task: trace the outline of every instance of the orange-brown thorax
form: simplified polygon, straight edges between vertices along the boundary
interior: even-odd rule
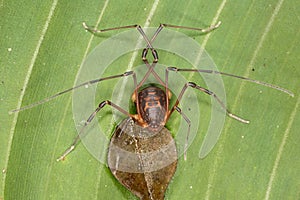
[[[138,98],[139,102],[137,104],[136,100],[135,95],[134,93],[132,100],[136,103],[137,107],[137,116],[136,116],[138,124],[144,127],[148,127],[149,129],[153,131],[157,131],[161,129],[165,125],[168,115],[168,111],[166,97],[166,93],[161,89],[152,85],[141,90],[138,94]]]

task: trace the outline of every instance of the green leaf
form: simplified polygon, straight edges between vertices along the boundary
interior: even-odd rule
[[[56,162],[56,158],[71,144],[77,133],[72,114],[72,94],[65,94],[49,102],[27,110],[9,115],[10,110],[36,102],[73,86],[80,66],[89,52],[97,45],[120,31],[111,32],[94,37],[82,28],[82,22],[86,21],[90,25],[96,25],[100,19],[99,27],[106,28],[134,24],[144,25],[148,21],[151,27],[155,27],[162,23],[199,27],[206,27],[221,19],[222,25],[211,34],[201,35],[194,31],[178,30],[193,38],[206,49],[215,62],[220,71],[248,77],[284,87],[296,93],[294,98],[270,88],[227,77],[223,78],[227,97],[226,101],[229,109],[236,114],[250,120],[250,124],[243,124],[227,116],[221,136],[213,151],[203,160],[199,160],[199,152],[210,118],[211,100],[206,94],[199,94],[198,98],[201,110],[200,130],[188,151],[186,161],[180,158],[176,173],[166,193],[166,199],[300,199],[300,174],[299,145],[300,141],[299,87],[300,21],[297,2],[280,0],[235,2],[223,1],[176,1],[129,1],[46,1],[40,2],[0,1],[0,28],[1,32],[0,45],[0,103],[0,133],[0,167],[2,174],[0,185],[0,199],[137,199],[114,179],[106,165],[99,162],[80,143],[64,162]],[[132,56],[132,52],[113,63],[105,72],[106,76],[121,73],[126,70]],[[163,52],[159,52],[160,58],[159,62],[171,66],[183,67],[185,62],[175,56],[169,56]],[[98,116],[105,117],[101,123],[108,138],[116,125],[111,123],[110,108]],[[101,87],[103,98],[109,98],[112,85],[109,81]],[[179,115],[175,114],[167,125],[174,132]],[[142,64],[139,53],[133,66]],[[203,80],[193,80],[205,88]]]

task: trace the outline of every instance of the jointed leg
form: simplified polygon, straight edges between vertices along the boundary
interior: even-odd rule
[[[84,125],[81,129],[79,133],[73,142],[70,146],[70,147],[65,150],[65,152],[56,160],[59,161],[64,160],[64,159],[68,154],[74,150],[76,145],[79,143],[80,139],[80,137],[83,133],[83,132],[88,125],[89,125],[96,115],[105,105],[109,105],[116,109],[122,113],[132,118],[134,118],[135,117],[120,107],[108,100],[101,102],[97,108],[89,117],[86,121]]]
[[[182,26],[167,24],[160,24],[150,41],[149,39],[146,35],[141,26],[136,24],[134,25],[123,26],[110,28],[104,29],[95,29],[89,26],[84,22],[83,25],[84,28],[89,31],[93,33],[100,33],[115,30],[125,29],[129,29],[136,28],[140,33],[143,37],[147,44],[147,46],[143,51],[142,55],[142,59],[145,60],[149,49],[151,50],[154,60],[153,62],[157,62],[158,60],[158,55],[156,51],[153,47],[152,44],[158,35],[164,27],[175,28],[185,29],[190,30],[201,31],[202,33],[206,33],[212,31],[220,26],[221,22],[219,21],[218,23],[209,27],[205,29],[192,27]]]
[[[83,83],[74,87],[67,89],[56,94],[52,96],[46,98],[35,103],[22,107],[18,109],[11,110],[10,113],[19,112],[24,110],[29,109],[44,103],[48,102],[53,99],[61,95],[69,92],[76,89],[84,86],[88,86],[102,81],[107,80],[124,77],[132,75],[135,82],[136,82],[136,79],[135,74],[133,71],[129,71],[122,74],[112,76],[96,79],[89,81]]]
[[[231,77],[239,79],[261,85],[286,93],[291,96],[293,97],[294,95],[292,92],[284,88],[274,85],[264,82],[248,78],[227,73],[213,70],[197,69],[186,69],[173,67],[169,67],[168,70],[168,71],[181,72],[195,72],[213,74],[219,74],[219,75]]]
[[[216,24],[212,25],[209,27],[205,29],[201,28],[197,28],[193,27],[182,26],[167,24],[160,24],[165,27],[176,28],[185,29],[199,31],[203,33],[211,32],[212,31],[216,29],[221,25],[221,21],[220,21]]]
[[[182,116],[187,123],[188,125],[188,132],[187,132],[185,144],[184,149],[184,160],[188,159],[187,158],[187,155],[188,141],[190,130],[191,125],[191,121],[189,119],[182,111],[178,106],[174,106],[173,108]]]
[[[235,119],[243,123],[249,123],[249,121],[241,118],[234,114],[230,112],[228,108],[225,105],[219,98],[216,94],[211,91],[196,84],[192,82],[189,82],[185,84],[178,97],[176,101],[173,108],[170,112],[170,115],[174,110],[175,109],[174,107],[177,106],[182,98],[183,95],[187,88],[190,87],[194,88],[209,95],[214,97],[220,105],[226,112],[226,114],[230,117]]]
[[[81,136],[86,126],[93,120],[96,115],[105,105],[109,105],[116,109],[122,113],[132,118],[134,118],[134,115],[132,115],[120,107],[108,100],[101,102],[97,108],[89,117],[86,121],[84,125],[75,139],[68,149],[56,160],[59,161],[60,161],[64,159],[70,152],[74,150],[75,146],[77,145],[80,140],[80,136]],[[78,87],[80,87],[87,84],[91,84],[104,80],[108,80],[110,79],[122,77],[132,75],[133,77],[134,85],[136,89],[137,83],[136,76],[134,72],[132,71],[128,72],[125,72],[124,74],[107,77],[90,81],[87,82],[73,88],[71,89],[74,89]],[[137,89],[134,90],[136,97],[137,95]]]

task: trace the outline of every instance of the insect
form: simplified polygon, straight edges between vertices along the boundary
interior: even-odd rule
[[[229,111],[225,104],[215,93],[193,82],[188,82],[184,84],[173,105],[171,105],[172,93],[169,87],[169,73],[180,72],[218,74],[248,81],[275,89],[293,96],[293,93],[283,88],[263,82],[227,73],[211,70],[188,69],[173,67],[167,67],[165,70],[165,78],[160,76],[155,69],[159,59],[157,50],[152,45],[159,34],[165,27],[185,29],[206,33],[214,30],[219,27],[220,22],[205,29],[167,24],[160,24],[153,36],[149,39],[140,25],[133,25],[97,30],[84,24],[83,25],[85,29],[93,33],[99,33],[122,29],[137,29],[143,38],[147,45],[142,52],[142,60],[147,68],[147,70],[142,79],[138,82],[135,71],[127,71],[122,74],[114,75],[85,82],[72,88],[65,90],[38,102],[12,111],[10,112],[18,112],[41,104],[49,101],[65,93],[87,85],[98,83],[102,81],[116,79],[124,77],[132,77],[134,85],[134,91],[132,91],[132,100],[136,108],[136,113],[130,113],[126,110],[110,100],[102,101],[85,122],[80,132],[71,145],[57,160],[61,161],[73,150],[80,140],[80,137],[88,125],[92,122],[96,115],[104,107],[108,105],[128,117],[120,123],[114,132],[110,142],[108,154],[108,165],[112,173],[120,183],[141,199],[164,199],[164,195],[169,183],[173,176],[176,169],[178,156],[174,140],[165,125],[174,112],[179,113],[187,124],[185,147],[184,148],[184,158],[186,159],[187,146],[190,129],[192,125],[189,118],[181,109],[179,105],[188,88],[192,88],[211,96],[216,100],[221,108],[223,108],[228,116],[243,123],[249,123],[249,121],[238,116]],[[150,75],[155,77],[157,83],[145,84]],[[150,64],[147,57],[149,51],[151,52],[153,59],[152,63]]]

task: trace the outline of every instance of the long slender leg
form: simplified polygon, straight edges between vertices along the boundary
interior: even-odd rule
[[[114,30],[126,29],[130,29],[135,28],[139,31],[147,43],[148,47],[153,49],[153,48],[148,38],[141,27],[141,26],[136,24],[132,25],[123,26],[110,28],[104,29],[96,29],[90,26],[88,26],[84,21],[83,23],[83,27],[87,30],[93,33],[101,33]]]
[[[194,88],[209,95],[214,97],[220,105],[226,112],[226,114],[230,117],[235,119],[243,123],[249,123],[249,121],[239,117],[231,112],[229,110],[216,94],[209,90],[200,86],[199,86],[193,82],[189,82],[185,84],[178,97],[172,109],[170,110],[170,114],[168,115],[171,115],[175,108],[174,107],[177,106],[182,98],[183,95],[187,88],[190,87]]]
[[[86,127],[89,125],[96,115],[104,106],[109,105],[119,111],[125,115],[126,115],[132,118],[135,118],[135,116],[129,113],[117,105],[108,100],[101,102],[94,112],[91,114],[84,124],[76,138],[75,138],[73,142],[65,151],[57,160],[58,161],[64,160],[65,157],[74,150],[76,146],[79,142],[80,141],[80,137],[83,133]]]
[[[218,22],[216,25],[212,25],[208,28],[207,29],[195,28],[191,27],[181,26],[166,24],[160,24],[156,31],[153,35],[150,41],[149,40],[140,26],[138,26],[138,29],[139,31],[143,36],[147,43],[147,47],[143,50],[142,57],[143,60],[146,65],[149,69],[142,80],[138,85],[138,89],[139,88],[149,76],[151,72],[157,80],[164,86],[165,86],[166,96],[166,106],[168,110],[169,103],[169,99],[168,94],[169,94],[167,90],[168,89],[168,85],[167,78],[165,80],[165,84],[162,80],[154,70],[155,64],[158,60],[158,56],[156,51],[153,48],[151,44],[153,43],[157,36],[161,31],[164,27],[179,28],[193,30],[195,30],[203,32],[203,33],[211,31],[217,28],[218,28],[221,23],[222,22]],[[154,59],[153,63],[150,66],[146,58],[147,53],[149,48],[153,51],[152,52]]]
[[[231,113],[217,95],[207,89],[203,88],[204,87],[199,86],[192,82],[187,82],[183,87],[178,97],[177,98],[175,103],[173,107],[170,109],[166,120],[168,120],[171,115],[175,110],[184,118],[188,125],[188,130],[185,143],[184,152],[184,157],[185,161],[187,157],[188,137],[189,139],[190,129],[191,123],[189,119],[181,110],[178,106],[187,88],[190,87],[197,89],[205,93],[214,97],[221,106],[226,112],[227,115],[241,122],[245,123],[249,123],[249,121],[241,118]],[[167,105],[168,103],[169,95],[167,91],[168,86],[168,82],[169,68],[166,69],[165,78],[165,83],[166,93]]]
[[[104,29],[95,29],[94,27],[88,26],[84,21],[82,24],[85,29],[93,33],[99,33],[115,30],[125,29],[136,28],[138,25],[137,24],[124,26],[110,28]]]
[[[123,26],[104,29],[96,29],[89,26],[84,22],[83,27],[87,30],[93,33],[100,33],[108,31],[124,29],[127,29],[136,28],[140,33],[143,37],[147,44],[142,53],[142,59],[146,65],[149,69],[142,80],[138,85],[138,86],[137,90],[144,82],[149,76],[152,73],[157,80],[163,85],[165,85],[164,83],[154,70],[155,64],[158,60],[158,55],[152,44],[158,35],[164,27],[176,28],[192,30],[200,31],[203,33],[209,32],[219,27],[221,23],[221,22],[216,23],[218,24],[212,25],[208,28],[204,29],[184,26],[173,25],[169,24],[160,24],[160,25],[155,32],[150,41],[149,39],[146,35],[141,26],[136,24],[134,25]],[[146,57],[149,49],[151,50],[154,59],[152,64],[150,65],[148,62]]]
[[[175,28],[184,29],[200,31],[203,33],[206,33],[212,31],[220,26],[221,22],[219,21],[218,23],[209,27],[205,29],[201,28],[197,28],[193,27],[182,26],[167,24],[160,24],[160,26],[159,26],[149,42],[147,40],[147,45],[146,49],[153,49],[152,45],[151,44],[153,43],[157,36],[161,31],[164,27]],[[144,33],[141,33],[144,37],[145,39]],[[147,52],[146,50],[145,54],[145,56]]]
[[[93,33],[100,33],[108,31],[124,29],[129,29],[136,28],[140,33],[143,37],[147,44],[147,46],[144,50],[142,54],[142,59],[144,60],[146,57],[148,50],[149,49],[151,49],[153,57],[154,57],[154,62],[157,62],[158,60],[158,55],[156,51],[153,47],[149,39],[148,38],[140,25],[132,25],[116,27],[111,28],[103,29],[98,30],[93,28],[89,26],[84,22],[83,25],[84,28],[89,31]]]
[[[136,116],[129,113],[125,110],[117,105],[108,100],[101,102],[97,108],[89,117],[86,121],[84,125],[75,139],[68,149],[56,160],[59,161],[60,161],[64,159],[70,152],[74,150],[75,146],[79,143],[80,139],[80,137],[82,134],[86,126],[93,120],[96,115],[105,105],[109,105],[116,109],[125,115],[126,115],[132,118],[136,118]],[[129,71],[119,75],[112,76],[100,79],[96,79],[85,83],[91,83],[99,82],[99,80],[108,80],[113,78],[117,78],[119,77],[132,75],[133,77],[134,85],[135,89],[137,86],[137,82],[135,73],[133,71]],[[134,92],[137,97],[137,90],[136,88]],[[86,84],[82,84],[80,85],[84,85]]]
[[[132,118],[136,118],[136,116],[131,114],[122,108],[108,100],[101,102],[97,108],[89,117],[86,121],[84,125],[81,129],[79,133],[70,146],[57,160],[58,161],[60,161],[64,159],[70,152],[74,150],[75,146],[79,143],[80,139],[80,137],[82,134],[86,126],[93,120],[96,115],[105,105],[109,105],[116,109],[120,112]],[[133,71],[129,71],[122,74],[108,77],[100,79],[96,79],[91,81],[89,81],[80,85],[80,87],[87,84],[92,84],[100,81],[101,80],[107,80],[120,77],[132,75],[133,77],[134,85],[135,89],[137,86],[137,82],[135,73]],[[137,92],[136,88],[134,92],[137,97]],[[76,88],[78,87],[77,85]]]
[[[153,47],[152,44],[158,35],[164,27],[177,28],[192,30],[200,31],[204,33],[211,31],[217,28],[218,28],[221,23],[222,22],[218,22],[216,25],[212,25],[208,28],[204,29],[184,26],[180,26],[168,24],[160,24],[160,25],[155,32],[150,41],[143,30],[140,25],[133,25],[117,27],[98,30],[90,27],[83,23],[84,28],[89,31],[95,33],[99,33],[107,31],[122,29],[135,28],[138,30],[143,37],[147,44],[142,53],[142,59],[148,68],[148,70],[143,78],[139,83],[136,88],[137,92],[139,88],[145,81],[149,76],[152,73],[157,80],[165,87],[166,94],[167,108],[168,110],[169,103],[168,88],[167,83],[165,84],[164,82],[154,70],[155,65],[158,61],[158,55],[156,51]],[[152,54],[154,59],[152,64],[150,65],[146,57],[149,49],[151,49]],[[164,80],[167,81],[167,78]]]
[[[83,23],[84,28],[89,31],[93,33],[99,33],[114,30],[125,29],[136,28],[140,33],[143,37],[147,44],[147,47],[143,50],[142,55],[142,59],[148,68],[149,68],[147,72],[144,77],[137,86],[136,90],[140,89],[139,88],[145,81],[149,76],[152,73],[159,82],[164,85],[163,81],[160,78],[154,70],[155,64],[158,60],[158,55],[156,51],[153,47],[150,41],[143,30],[140,25],[133,25],[117,27],[104,29],[100,29],[100,30],[95,29],[85,24],[87,23]],[[154,59],[152,64],[150,65],[146,57],[149,48],[151,49],[152,53]],[[155,36],[154,37],[153,35],[152,40],[154,40]],[[160,31],[155,31],[158,32]]]
[[[219,27],[221,23],[220,20],[218,23],[207,28],[206,29],[198,28],[183,26],[174,25],[168,24],[160,24],[150,41],[148,38],[141,27],[142,26],[136,25],[137,30],[141,33],[147,43],[147,47],[145,48],[143,52],[142,57],[143,60],[146,59],[146,54],[147,56],[148,49],[151,49],[154,60],[153,62],[157,62],[158,60],[158,55],[156,51],[153,47],[152,44],[158,35],[164,27],[176,28],[192,30],[201,31],[202,33],[206,33],[211,31]],[[130,27],[132,27],[131,25]]]
[[[137,25],[133,25],[117,27],[105,29],[98,30],[88,26],[84,23],[83,24],[84,28],[89,31],[93,33],[99,33],[107,31],[122,29],[135,28],[138,30],[143,37],[147,44],[147,45],[146,49],[145,47],[142,53],[142,59],[148,68],[148,70],[141,81],[136,85],[135,90],[135,94],[136,98],[138,98],[138,96],[137,94],[139,89],[147,79],[151,73],[152,73],[157,80],[163,85],[165,84],[154,70],[154,68],[158,60],[158,55],[156,51],[153,47],[150,41],[141,27],[142,26]],[[148,49],[151,49],[152,54],[154,59],[152,64],[150,65],[146,57],[147,55]],[[139,100],[137,99],[136,102],[137,112],[140,113],[139,108]]]
[[[198,28],[192,27],[182,26],[167,24],[162,24],[164,27],[177,28],[191,30],[199,31],[203,33],[205,33],[213,31],[213,30],[218,28],[221,24],[221,21],[220,21],[216,24],[212,25],[209,27],[204,29],[202,28]]]
[[[174,106],[174,108],[184,119],[188,125],[188,131],[186,135],[186,139],[184,149],[184,160],[188,159],[187,158],[187,154],[188,142],[189,135],[190,133],[191,121],[189,119],[182,111],[178,106]]]
[[[61,95],[69,92],[78,88],[91,85],[102,81],[118,78],[124,77],[132,75],[135,82],[136,80],[135,74],[133,71],[129,71],[122,74],[112,76],[96,79],[89,81],[83,83],[74,87],[67,89],[58,93],[54,95],[41,100],[32,104],[22,107],[18,109],[11,110],[9,113],[11,114],[15,112],[19,112],[39,105],[50,101],[51,100]]]
[[[231,74],[228,73],[211,70],[193,69],[186,69],[173,67],[169,67],[168,70],[168,71],[181,72],[197,72],[202,73],[215,74],[219,74],[225,76],[231,77],[244,80],[250,82],[261,85],[286,93],[291,96],[294,97],[294,94],[290,91],[284,88],[264,82],[248,78]]]
[[[154,67],[156,66],[156,63],[154,62],[150,65],[147,59],[144,60],[145,65],[149,68],[148,70],[141,81],[139,82],[138,87],[140,87],[144,83],[151,73],[152,73],[155,78],[157,79],[160,84],[164,86],[165,84],[165,83],[158,74],[154,71]]]
[[[159,82],[163,85],[165,85],[161,79],[154,70],[155,63],[158,61],[158,56],[156,51],[152,51],[154,59],[154,60],[151,66],[149,64],[146,58],[147,53],[149,48],[153,50],[152,44],[155,40],[157,36],[161,31],[164,27],[179,28],[185,29],[194,30],[200,31],[204,33],[211,31],[217,28],[218,28],[221,23],[222,22],[218,22],[216,25],[212,25],[208,28],[207,29],[195,28],[191,27],[181,26],[166,24],[160,24],[156,31],[153,35],[150,41],[149,40],[140,26],[134,25],[128,27],[138,27],[139,32],[140,32],[146,41],[147,43],[147,47],[143,50],[142,57],[142,58],[144,62],[151,70],[152,71],[149,70],[141,82],[138,84],[139,86],[147,79],[151,72]],[[111,29],[108,30],[115,30],[115,28]]]
[[[166,98],[166,104],[167,110],[169,107],[169,101],[168,82],[168,74],[167,76],[168,71],[166,72],[165,83],[165,85],[161,79],[154,70],[155,62],[159,61],[158,60],[158,56],[156,51],[152,52],[153,56],[157,55],[156,56],[156,60],[155,58],[154,61],[151,66],[149,64],[146,58],[148,48],[154,48],[149,46],[149,42],[147,42],[148,44],[146,48],[143,51],[142,57],[145,64],[151,69],[148,70],[149,74],[148,72],[143,79],[139,84],[139,86],[147,79],[150,73],[151,72],[160,83],[164,86],[165,86]],[[161,24],[153,35],[150,41],[150,44],[152,44],[158,35],[164,27],[178,28],[192,30],[200,31],[203,33],[204,33],[212,31],[220,26],[221,22],[219,21],[218,23],[209,27],[205,29],[199,28],[190,27],[173,25],[169,24]],[[142,35],[144,34],[142,33],[141,33]],[[146,36],[143,37],[146,38]]]
[[[158,35],[164,27],[175,28],[191,30],[199,31],[203,33],[206,33],[212,31],[220,26],[221,22],[219,21],[218,23],[209,27],[204,29],[202,28],[198,28],[192,27],[182,26],[167,24],[160,24],[150,41],[148,38],[140,25],[135,24],[133,25],[123,26],[110,28],[104,29],[96,29],[87,25],[84,21],[83,26],[86,30],[87,30],[93,33],[101,33],[114,30],[127,29],[129,29],[136,28],[140,33],[143,37],[147,44],[147,45],[142,54],[142,57],[143,61],[146,57],[149,48],[151,50],[154,60],[153,62],[157,62],[158,60],[158,55],[156,51],[153,47],[152,44]]]
[[[143,36],[147,42],[147,47],[143,50],[145,50],[143,53],[143,58],[145,58],[147,54],[148,49],[150,48],[154,57],[154,59],[156,54],[156,59],[153,60],[157,62],[158,58],[157,52],[154,50],[151,44],[153,43],[157,36],[162,30],[164,27],[175,28],[191,30],[199,31],[203,33],[211,32],[212,31],[216,29],[220,26],[221,22],[219,21],[217,24],[213,25],[205,29],[201,28],[197,28],[193,27],[182,26],[167,24],[160,24],[156,31],[149,42],[148,38],[147,40],[145,34],[142,29],[142,28],[138,27],[140,28],[140,32]]]

